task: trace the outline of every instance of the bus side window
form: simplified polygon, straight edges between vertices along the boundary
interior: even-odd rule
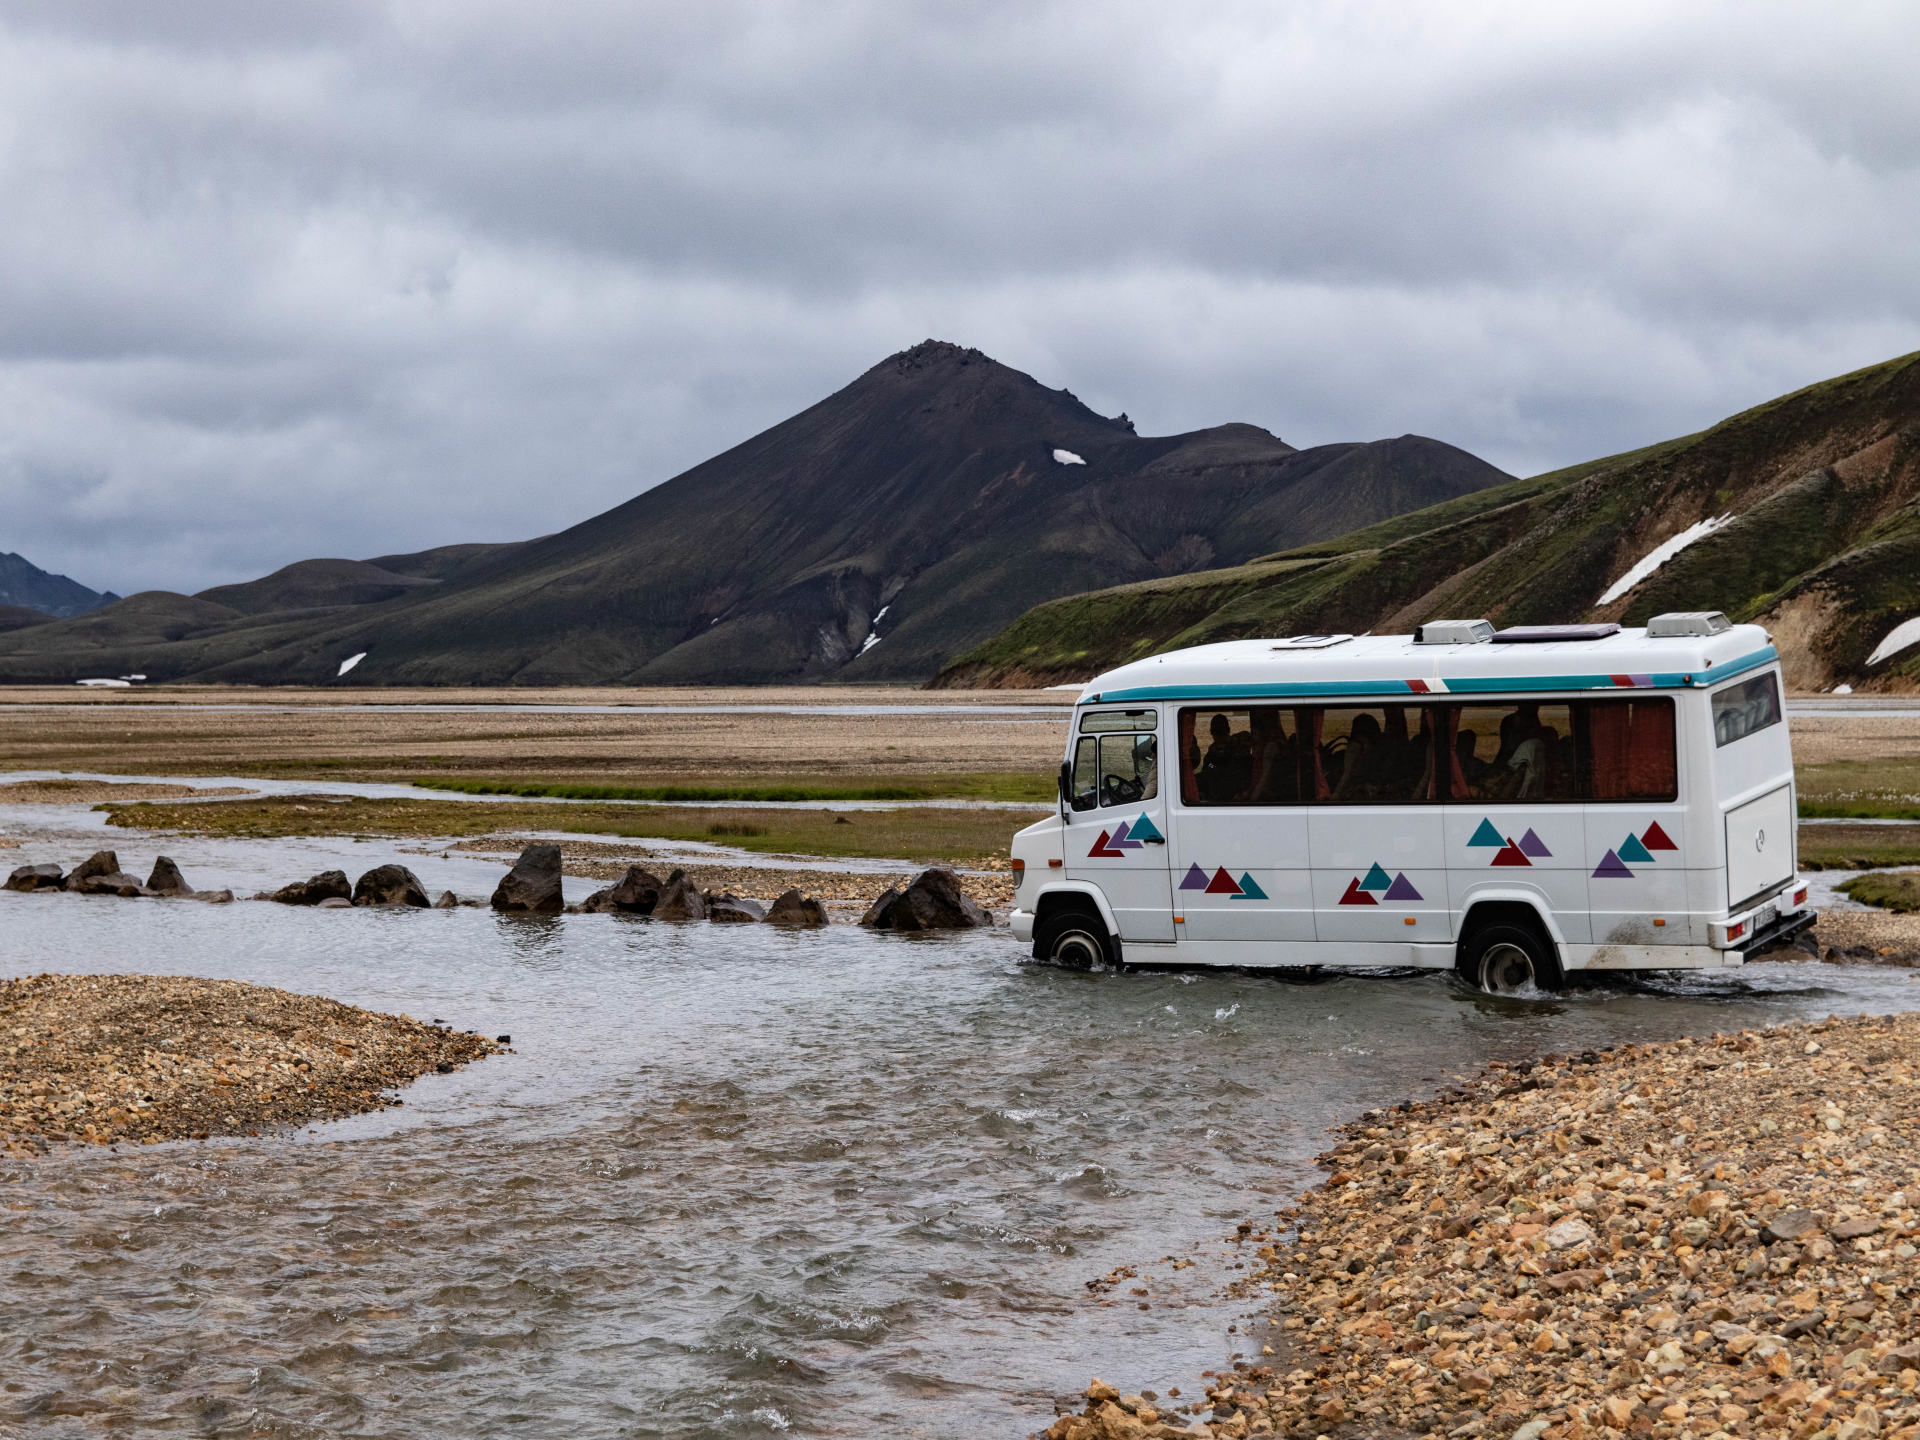
[[[1099,770],[1100,802],[1102,806],[1129,805],[1157,798],[1157,738],[1152,735],[1108,735],[1102,737]]]
[[[1588,798],[1595,800],[1675,800],[1678,796],[1675,744],[1675,714],[1672,700],[1663,698],[1582,701],[1579,708],[1584,721]]]
[[[1511,704],[1451,706],[1443,736],[1450,760],[1450,794],[1453,799],[1494,802],[1571,801],[1580,797],[1572,708],[1565,703],[1522,701]]]
[[[1230,710],[1181,710],[1178,729],[1181,796],[1184,804],[1195,806],[1271,805],[1296,803],[1301,799],[1298,712],[1272,705]]]
[[[1311,716],[1317,746],[1308,763],[1318,762],[1313,781],[1317,799],[1324,804],[1419,804],[1433,798],[1435,706],[1392,706],[1376,707],[1326,707]]]
[[[1100,737],[1088,735],[1079,738],[1075,750],[1072,774],[1071,808],[1076,811],[1092,809],[1098,803],[1099,783],[1098,747]]]

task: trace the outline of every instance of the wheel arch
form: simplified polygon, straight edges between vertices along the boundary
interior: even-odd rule
[[[1554,920],[1551,909],[1538,894],[1522,890],[1493,890],[1478,892],[1469,898],[1461,918],[1456,943],[1455,968],[1463,967],[1468,945],[1478,930],[1490,924],[1509,923],[1522,925],[1535,930],[1548,942],[1556,962],[1564,974],[1566,939]]]
[[[1117,941],[1120,935],[1116,918],[1104,894],[1098,887],[1087,882],[1073,881],[1054,881],[1043,886],[1036,899],[1033,910],[1036,928],[1053,913],[1062,908],[1091,908],[1098,916],[1110,936]]]

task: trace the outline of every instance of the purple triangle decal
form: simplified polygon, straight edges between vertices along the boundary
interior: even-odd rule
[[[1527,855],[1534,858],[1551,858],[1552,853],[1532,828],[1528,828],[1518,843],[1518,848]]]
[[[1122,820],[1115,829],[1112,835],[1110,843],[1115,848],[1142,848],[1142,841],[1129,839],[1129,821]]]
[[[1197,890],[1203,891],[1207,888],[1209,876],[1196,864],[1191,865],[1189,870],[1180,883],[1178,888],[1183,891]]]
[[[1599,865],[1592,874],[1592,878],[1633,878],[1634,872],[1625,865],[1613,849],[1608,849]]]
[[[1396,874],[1391,884],[1382,898],[1387,901],[1422,901],[1423,897],[1405,876],[1404,871]]]

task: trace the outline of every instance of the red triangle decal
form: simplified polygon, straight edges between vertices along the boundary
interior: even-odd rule
[[[1371,893],[1360,888],[1359,877],[1354,877],[1338,903],[1342,905],[1374,905],[1378,903]]]
[[[1497,852],[1490,863],[1494,866],[1518,866],[1531,867],[1531,861],[1514,840],[1509,837],[1502,849]]]
[[[1224,868],[1219,868],[1206,887],[1205,893],[1237,895],[1243,892],[1240,887]]]
[[[1088,853],[1090,858],[1118,858],[1124,856],[1124,851],[1114,848],[1110,844],[1110,834],[1104,828]]]
[[[1649,851],[1664,850],[1678,850],[1676,846],[1656,820],[1647,829],[1640,837],[1642,843]]]

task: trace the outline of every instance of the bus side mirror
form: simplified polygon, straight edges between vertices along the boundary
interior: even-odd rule
[[[1071,791],[1072,761],[1062,760],[1059,770],[1057,787],[1059,802],[1063,811],[1071,806]]]

